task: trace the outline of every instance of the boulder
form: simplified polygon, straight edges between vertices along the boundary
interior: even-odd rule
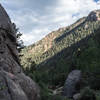
[[[76,93],[78,94],[73,95],[73,100],[79,100],[80,96],[80,93]]]
[[[69,97],[67,98],[72,98],[75,93],[77,93],[77,88],[80,88],[79,83],[80,85],[81,75],[82,74],[80,70],[72,70],[74,71],[70,72],[65,82],[65,84],[63,90],[63,95]]]
[[[18,55],[17,46],[16,29],[15,25],[12,23],[9,17],[3,7],[0,4],[0,100],[39,100],[40,98],[40,92],[39,87],[34,81],[24,74],[21,68],[19,59]]]

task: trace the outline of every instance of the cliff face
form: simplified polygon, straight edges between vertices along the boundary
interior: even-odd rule
[[[9,17],[3,7],[0,4],[0,100],[39,100],[40,97],[39,92],[39,88],[34,81],[33,81],[28,77],[24,74],[20,66],[18,54],[16,47],[17,48],[16,31],[14,24],[12,24]]]

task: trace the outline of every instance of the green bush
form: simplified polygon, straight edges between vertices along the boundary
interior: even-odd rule
[[[96,100],[100,100],[100,91],[96,91]]]
[[[73,100],[66,97],[58,95],[55,95],[51,97],[50,100]]]
[[[85,88],[81,90],[80,97],[80,99],[78,100],[96,100],[96,96],[94,91],[88,87],[85,87]]]

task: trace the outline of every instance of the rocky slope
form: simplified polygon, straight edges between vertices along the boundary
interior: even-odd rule
[[[20,65],[17,49],[15,48],[17,48],[16,31],[16,29],[13,23],[11,22],[9,17],[3,7],[0,4],[0,100],[39,100],[40,97],[39,92],[39,86],[38,88],[37,84],[24,74],[20,66]]]

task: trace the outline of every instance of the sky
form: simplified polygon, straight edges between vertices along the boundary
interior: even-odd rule
[[[13,23],[14,22],[16,24],[19,29],[20,32],[24,34],[22,36],[21,38],[24,42],[25,45],[29,45],[34,43],[34,42],[38,41],[44,37],[49,33],[62,27],[68,26],[69,25],[73,23],[80,18],[84,16],[86,16],[93,10],[100,9],[100,0],[0,0],[0,2],[6,10],[10,17]]]

